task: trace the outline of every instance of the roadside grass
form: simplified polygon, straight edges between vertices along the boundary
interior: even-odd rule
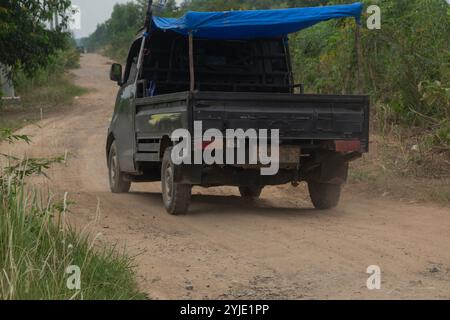
[[[64,106],[71,106],[75,97],[80,96],[90,91],[74,84],[74,76],[68,70],[79,68],[79,54],[73,49],[69,49],[64,51],[58,52],[55,56],[51,57],[49,65],[44,69],[38,70],[31,78],[19,70],[14,75],[14,80],[16,91],[16,95],[21,97],[21,101],[9,102],[5,101],[0,108],[0,128],[18,129],[41,118],[41,111],[46,112],[53,111]]]
[[[417,135],[410,136],[403,131],[395,133],[392,132],[371,136],[371,149],[368,155],[364,155],[362,159],[352,163],[349,175],[349,183],[358,186],[358,190],[367,193],[414,202],[434,202],[445,205],[450,205],[450,152],[446,150],[436,149],[423,143]]]
[[[44,173],[45,169],[61,161],[61,158],[49,159],[32,159],[22,160],[2,155],[4,161],[0,177],[0,300],[32,299],[43,300],[65,300],[69,299],[102,300],[130,300],[147,299],[146,295],[139,292],[131,259],[124,253],[118,251],[113,247],[99,244],[96,238],[72,228],[66,221],[69,203],[64,200],[58,202],[47,192],[29,187],[26,183],[30,177]],[[76,266],[80,268],[80,289],[70,290],[67,285],[74,273],[66,273],[68,266]],[[15,136],[5,131],[3,136],[7,141],[26,140],[26,137]]]
[[[78,86],[73,83],[74,76],[66,72],[54,75],[43,74],[37,79],[29,79],[23,78],[23,84],[18,89],[18,93],[21,98],[21,104],[22,108],[46,108],[61,105],[71,104],[74,97],[79,96],[87,92],[89,90]]]
[[[8,117],[3,117],[1,110],[0,113],[0,129],[3,129],[8,128],[14,130],[16,130],[20,128],[21,126],[21,122],[26,122],[26,119],[19,120],[15,119],[12,119]],[[1,142],[1,138],[0,136],[0,140]]]
[[[18,89],[18,94],[21,98],[20,102],[9,103],[5,103],[0,110],[0,128],[18,129],[30,123],[32,123],[41,119],[41,108],[44,115],[49,112],[53,112],[63,107],[69,107],[73,104],[75,97],[80,96],[88,92],[89,90],[78,86],[73,83],[73,75],[65,72],[45,79],[35,80],[27,80],[28,84],[27,89],[23,88]]]
[[[349,179],[349,184],[357,187],[358,192],[374,196],[378,196],[396,199],[413,203],[420,203],[431,202],[443,205],[450,205],[450,179],[433,179],[400,177],[394,174],[384,173],[374,173],[357,165],[353,165],[350,172]]]

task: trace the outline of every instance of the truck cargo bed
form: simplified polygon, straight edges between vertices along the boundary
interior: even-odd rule
[[[174,129],[183,128],[193,130],[193,121],[202,121],[203,130],[214,128],[225,132],[226,129],[279,129],[281,141],[357,140],[361,142],[363,152],[368,152],[369,130],[369,98],[365,96],[290,94],[274,93],[198,92],[192,93],[185,92],[140,99],[136,100],[136,124],[138,143],[144,153],[149,147],[147,143],[144,149],[142,141],[157,139],[165,135],[170,136]],[[155,145],[149,149],[158,149]]]

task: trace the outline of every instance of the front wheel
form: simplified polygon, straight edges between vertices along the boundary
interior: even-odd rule
[[[108,158],[109,180],[111,192],[116,193],[125,193],[129,192],[131,186],[131,182],[125,179],[125,176],[121,170],[118,157],[117,147],[114,141],[111,146]]]
[[[336,207],[339,203],[342,189],[342,185],[338,184],[334,184],[314,182],[308,182],[308,186],[311,199],[315,208],[321,210],[325,210],[330,209]]]
[[[168,212],[173,215],[181,215],[187,213],[190,204],[192,185],[178,184],[174,182],[174,170],[175,166],[172,161],[171,154],[172,148],[168,148],[164,154],[161,171],[162,188],[162,192],[163,200],[165,207]]]

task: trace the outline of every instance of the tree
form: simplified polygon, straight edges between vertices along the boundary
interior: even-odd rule
[[[57,50],[66,46],[67,34],[63,31],[67,28],[68,17],[67,13],[71,4],[70,0],[13,0],[0,3],[0,63],[10,66],[14,68],[19,67],[30,76],[39,68],[45,66],[48,62],[48,57]],[[58,23],[52,30],[48,27],[56,16]]]
[[[159,16],[169,17],[173,17],[177,15],[179,9],[175,0],[169,0],[165,1],[164,6],[157,14]],[[144,15],[147,10],[147,7],[149,2],[148,0],[137,0],[138,4],[139,5]],[[158,3],[160,1],[156,0],[152,0],[154,5]]]
[[[205,11],[241,10],[266,9],[275,8],[298,7],[325,5],[331,2],[330,0],[230,0],[226,1],[216,0],[185,0],[182,5],[182,9],[186,10]]]

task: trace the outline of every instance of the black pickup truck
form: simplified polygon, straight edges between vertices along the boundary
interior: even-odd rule
[[[120,64],[113,64],[110,77],[120,85],[116,106],[108,134],[106,149],[111,190],[115,193],[128,192],[132,182],[150,182],[161,181],[164,204],[170,214],[182,214],[187,212],[190,200],[192,186],[212,187],[225,185],[238,187],[243,197],[258,198],[264,186],[291,183],[296,186],[302,181],[307,181],[313,205],[319,209],[330,209],[338,204],[342,185],[346,182],[349,162],[368,152],[369,140],[369,100],[368,96],[342,95],[324,95],[304,94],[302,85],[295,85],[291,65],[288,42],[286,37],[277,37],[236,40],[194,38],[171,31],[154,30],[151,37],[145,38],[144,32],[140,32],[131,47],[124,73]],[[171,151],[178,141],[173,141],[171,135],[177,129],[183,128],[194,134],[194,121],[202,121],[202,131],[214,128],[224,132],[229,129],[258,129],[279,130],[279,170],[275,175],[265,176],[260,174],[260,165],[238,164],[175,164],[171,156]],[[142,64],[138,63],[142,54]]]

